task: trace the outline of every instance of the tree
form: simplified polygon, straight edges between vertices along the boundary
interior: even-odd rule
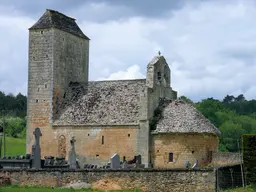
[[[239,94],[241,95],[238,95],[235,99],[236,102],[242,102],[246,100],[243,94]]]
[[[227,95],[223,100],[224,105],[225,104],[229,104],[233,102],[234,102],[235,98],[235,97],[231,95],[232,96]]]
[[[193,104],[193,101],[188,98],[185,96],[180,96],[179,99],[189,103]]]

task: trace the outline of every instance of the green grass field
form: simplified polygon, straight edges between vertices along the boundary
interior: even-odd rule
[[[225,192],[255,192],[256,190],[255,188],[250,187],[246,187],[244,188],[240,188],[228,190],[225,190]]]
[[[6,137],[6,156],[10,156],[25,155],[26,153],[26,139],[22,139],[9,137]],[[4,148],[3,141],[2,139],[2,150],[1,152],[3,157],[4,152]]]

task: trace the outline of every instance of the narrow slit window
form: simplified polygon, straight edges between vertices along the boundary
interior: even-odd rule
[[[173,153],[169,153],[169,162],[173,162]]]
[[[104,143],[104,136],[102,136],[102,146]]]
[[[130,134],[128,134],[128,137],[130,137]]]
[[[207,154],[207,159],[210,163],[212,160],[212,154],[213,152],[212,151],[208,151]]]
[[[45,84],[45,88],[47,88],[47,84]]]
[[[157,75],[158,80],[161,80],[161,72],[158,72]]]

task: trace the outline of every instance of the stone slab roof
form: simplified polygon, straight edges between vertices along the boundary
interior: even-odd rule
[[[156,130],[152,132],[155,133],[205,133],[220,134],[220,131],[206,118],[191,104],[181,100],[176,100],[172,101],[165,101],[164,108],[162,114],[162,118],[161,118],[156,126]]]
[[[89,39],[82,31],[76,23],[74,18],[69,17],[59,12],[53,10],[47,9],[46,11],[41,17],[30,29],[38,29],[55,28],[59,29],[63,31],[68,32],[72,34],[80,37],[86,39],[90,40]]]
[[[145,88],[146,81],[144,78],[139,80],[130,80],[108,81],[99,81],[91,82],[87,85],[83,85],[78,83],[71,83],[67,91],[64,96],[65,97],[62,103],[58,108],[56,119],[54,122],[54,125],[137,125],[139,119],[140,95]]]

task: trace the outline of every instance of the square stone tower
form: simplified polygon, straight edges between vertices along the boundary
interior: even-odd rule
[[[55,114],[57,105],[60,104],[64,93],[70,82],[88,83],[89,49],[89,38],[84,34],[76,23],[74,19],[56,11],[47,9],[45,13],[41,17],[29,30],[29,50],[28,93],[27,116],[27,152],[30,152],[33,141],[33,131],[36,127],[40,127],[43,135],[42,140],[42,146],[47,148],[48,154],[56,155],[56,151],[51,151],[50,145],[55,143],[52,128],[52,124]]]

